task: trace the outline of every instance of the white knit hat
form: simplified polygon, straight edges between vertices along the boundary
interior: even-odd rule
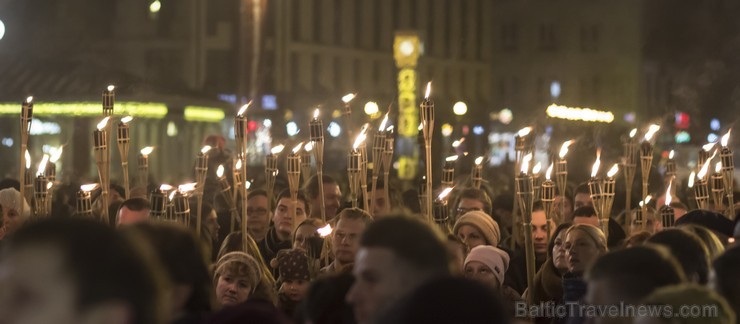
[[[504,275],[508,268],[510,259],[509,255],[504,251],[495,247],[487,245],[481,245],[472,249],[466,258],[464,263],[466,267],[469,262],[476,261],[488,266],[498,281],[500,287],[504,283]]]
[[[21,197],[20,192],[13,188],[8,188],[0,190],[0,206],[2,206],[3,210],[12,210],[21,211],[21,202],[23,205],[23,217],[30,217],[30,208],[25,199]]]

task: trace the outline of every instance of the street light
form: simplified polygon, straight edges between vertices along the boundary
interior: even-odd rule
[[[378,114],[379,110],[378,104],[376,102],[370,101],[366,103],[364,107],[364,111],[366,115],[371,116]]]
[[[453,110],[454,114],[458,116],[462,116],[466,114],[468,109],[467,104],[461,101],[457,101],[453,106]]]

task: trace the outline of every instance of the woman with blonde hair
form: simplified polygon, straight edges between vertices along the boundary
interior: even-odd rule
[[[605,236],[601,229],[589,224],[577,224],[566,230],[564,246],[567,263],[567,271],[564,275],[562,280],[563,284],[563,302],[567,304],[570,303],[581,303],[587,291],[587,285],[583,277],[584,274],[597,259],[608,252],[607,241]],[[575,323],[580,323],[582,319],[576,318]],[[577,314],[569,314],[570,317],[577,317]]]
[[[258,262],[251,256],[242,252],[231,252],[222,256],[217,263],[214,272],[214,281],[216,300],[220,307],[232,306],[243,303],[249,300],[260,300],[269,302],[274,305],[276,302],[276,293],[272,285],[263,275]]]

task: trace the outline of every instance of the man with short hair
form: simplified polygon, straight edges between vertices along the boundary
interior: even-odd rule
[[[118,210],[116,221],[117,226],[132,224],[148,220],[151,207],[150,203],[146,198],[130,198],[122,202]]]
[[[551,219],[549,226],[546,217],[543,204],[539,201],[535,201],[533,205],[531,222],[532,226],[532,234],[535,253],[535,273],[543,265],[547,258],[548,236],[548,230],[551,236],[556,228],[555,222]],[[525,250],[520,248],[514,251],[507,271],[504,276],[506,285],[510,287],[521,294],[527,288],[526,267],[526,257]],[[519,238],[523,242],[523,238]]]
[[[273,224],[268,230],[264,240],[258,243],[259,250],[266,264],[270,264],[270,262],[277,254],[280,250],[292,248],[292,237],[296,226],[306,219],[306,214],[310,207],[310,205],[304,194],[299,191],[295,208],[295,215],[291,195],[289,190],[285,189],[277,196],[277,204],[272,218]]]
[[[113,323],[154,324],[165,323],[167,306],[162,304],[164,297],[164,275],[145,252],[138,242],[97,221],[78,218],[49,218],[34,222],[19,229],[9,240],[0,259],[0,287],[0,311],[3,323],[51,323],[68,324],[77,323],[96,324]]]
[[[389,307],[417,288],[433,279],[450,275],[448,256],[445,252],[445,243],[438,233],[420,220],[401,214],[384,218],[370,224],[362,235],[353,270],[355,281],[346,298],[348,303],[352,305],[357,323],[371,323],[389,309]]]
[[[334,261],[325,267],[321,269],[320,273],[330,275],[337,274],[346,271],[354,262],[356,253],[359,246],[359,240],[361,235],[367,226],[372,222],[373,218],[367,213],[361,209],[357,208],[349,208],[341,211],[337,216],[337,223],[332,235],[332,252],[334,256]]]
[[[584,206],[588,206],[593,207],[593,201],[590,195],[590,190],[587,183],[581,183],[575,190],[573,202],[574,202],[574,210]]]
[[[342,194],[338,182],[332,177],[327,175],[323,175],[322,179],[324,190],[324,196],[325,212],[326,222],[334,218],[339,210],[341,203]],[[319,180],[317,175],[313,175],[306,183],[303,189],[306,194],[311,206],[310,213],[309,212],[310,217],[321,219],[321,200],[319,196]]]
[[[686,283],[686,278],[677,261],[665,247],[649,246],[640,246],[608,253],[598,259],[587,272],[585,276],[588,289],[585,297],[588,304],[595,305],[605,305],[618,306],[622,303],[635,305],[654,291],[661,287]],[[602,316],[593,318],[595,323],[623,323],[625,318]]]
[[[374,197],[375,197],[374,202],[375,203],[371,203],[372,209],[370,213],[373,219],[379,219],[390,213],[394,205],[394,201],[393,197],[394,193],[392,189],[386,186],[382,180],[379,180],[376,185]],[[371,198],[373,196],[372,186],[368,186],[368,193]],[[387,201],[385,196],[388,192],[389,200]]]
[[[270,226],[270,208],[266,191],[259,189],[250,192],[247,197],[247,216],[248,232],[256,242],[261,242],[266,236]]]
[[[456,208],[455,219],[470,211],[474,211],[479,210],[484,212],[488,215],[491,215],[492,211],[492,203],[490,197],[484,190],[470,187],[462,190],[459,195],[455,206]]]
[[[573,211],[573,225],[582,224],[588,224],[600,228],[600,220],[594,208],[588,205],[586,206],[582,206]],[[608,244],[609,249],[613,249],[619,246],[622,241],[626,238],[626,234],[620,225],[614,219],[610,217],[608,221]]]

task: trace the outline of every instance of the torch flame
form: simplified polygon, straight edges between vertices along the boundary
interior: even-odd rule
[[[31,165],[31,159],[30,154],[28,150],[26,150],[25,153],[25,155],[26,169],[30,169]]]
[[[351,101],[356,97],[356,94],[354,93],[351,93],[347,94],[342,97],[342,101],[346,104],[347,104]]]
[[[275,155],[279,154],[283,151],[285,146],[281,144],[272,148],[270,152],[271,152],[271,154]]]
[[[206,145],[199,151],[203,154],[207,154],[212,148],[210,145]]]
[[[239,117],[243,117],[247,110],[251,104],[251,101],[241,107],[239,111],[237,112],[237,116]]]
[[[482,156],[477,157],[474,161],[476,166],[477,165],[481,165],[483,161],[484,157]]]
[[[245,181],[245,189],[249,190],[251,187],[252,182],[250,181]],[[277,176],[277,171],[276,174]]]
[[[127,116],[122,118],[121,119],[121,123],[126,124],[133,120],[133,117],[131,116]]]
[[[673,150],[671,150],[669,154],[669,159],[674,159],[675,151]]]
[[[39,164],[37,172],[38,175],[43,175],[49,160],[49,156],[48,154],[44,154],[42,159],[40,163]]]
[[[672,198],[671,194],[671,190],[673,179],[671,179],[668,186],[666,191],[665,206],[669,206],[671,204]]]
[[[97,129],[100,131],[102,131],[106,126],[108,122],[110,117],[105,117],[102,121],[97,124]]]
[[[293,155],[294,154],[297,154],[299,151],[300,153],[300,151],[303,146],[303,142],[301,142],[295,146],[292,150]]]
[[[442,190],[442,191],[437,198],[437,200],[442,201],[446,199],[448,199],[447,198],[453,189],[453,187],[448,187]]]
[[[458,160],[458,155],[453,155],[448,157],[444,160],[447,162],[454,162]]]
[[[458,148],[465,140],[465,138],[461,138],[460,140],[453,141],[452,146],[454,148]]]
[[[171,202],[173,200],[175,195],[176,195],[177,191],[172,191],[169,195],[169,197],[168,197]]]
[[[630,138],[634,138],[636,136],[637,132],[637,128],[633,128],[630,132],[629,134]]]
[[[316,108],[314,111],[313,115],[313,119],[318,119],[320,111],[319,108]]]
[[[182,184],[178,186],[178,191],[183,194],[186,194],[195,190],[197,183],[193,182],[193,183]]]
[[[241,170],[242,166],[242,160],[240,159],[238,159],[234,166],[236,170]]]
[[[721,140],[721,144],[723,147],[727,147],[729,140],[731,132],[731,128],[726,134],[722,136]]]
[[[63,152],[63,146],[65,145],[63,145],[58,148],[54,149],[49,161],[52,163],[55,163],[59,161]]]
[[[304,147],[303,146],[305,152],[311,152],[313,148],[313,142],[309,142],[305,144]]]
[[[517,136],[520,137],[524,137],[530,134],[533,129],[532,127],[526,127],[521,129],[517,132]]]
[[[331,228],[330,224],[328,224],[325,226],[317,229],[317,234],[318,232],[319,236],[323,238],[330,235],[333,231],[332,226]]]
[[[541,169],[541,162],[537,162],[534,166],[532,170],[532,171],[534,175],[538,175],[540,173]]]
[[[165,192],[172,190],[174,187],[168,184],[161,184],[159,190]]]
[[[563,143],[559,152],[559,158],[562,159],[567,155],[569,148],[570,145],[573,144],[574,140],[568,140]]]
[[[431,93],[431,86],[432,82],[430,81],[427,83],[425,95],[425,99],[429,99],[429,97]]]
[[[706,176],[708,172],[709,164],[709,160],[707,160],[702,167],[698,173],[697,176],[699,179],[705,179]]]
[[[618,172],[619,168],[617,163],[615,163],[610,169],[607,173],[607,175],[609,178],[613,178]]]
[[[600,150],[598,150],[597,153],[597,157],[592,167],[591,176],[592,178],[596,177],[597,174],[600,166]]]
[[[216,171],[217,177],[221,178],[223,176],[224,172],[224,167],[223,165],[219,165],[217,169],[217,173]]]
[[[693,170],[690,174],[688,181],[688,185],[687,183],[688,188],[693,188],[694,184],[694,179],[696,176],[696,174]]]
[[[366,137],[366,133],[368,124],[364,124],[360,133],[357,137],[353,145],[353,150],[357,150],[362,144],[365,141]]]
[[[145,157],[149,155],[153,152],[154,147],[149,146],[140,150],[140,154]]]
[[[551,175],[553,170],[553,163],[551,163],[548,167],[546,171],[546,179],[549,180],[551,179]]]
[[[394,131],[394,127],[395,126],[391,125],[386,129],[386,132],[391,133]]]
[[[647,204],[652,200],[652,196],[651,195],[647,195],[649,196],[646,196],[644,200],[640,202],[639,201],[639,206],[642,207],[642,206]]]
[[[718,161],[715,166],[715,171],[716,173],[720,173],[722,168],[722,162],[720,161]]]
[[[51,189],[53,185],[53,183],[54,182],[48,181],[46,186],[47,190]]]
[[[113,92],[115,88],[115,86],[113,85],[109,85],[108,87],[107,85],[107,89],[109,92]]]
[[[644,137],[645,141],[650,141],[655,134],[656,132],[660,130],[660,126],[655,124],[651,125],[650,125],[648,130]]]
[[[531,161],[532,157],[532,153],[528,153],[530,154],[525,155],[522,160],[521,171],[522,173],[527,174],[529,170],[529,162]]]
[[[84,192],[89,192],[96,189],[98,186],[98,184],[96,183],[91,183],[93,184],[89,184],[81,185],[80,190]]]
[[[379,127],[378,131],[382,131],[381,132],[386,128],[387,121],[388,123],[389,112],[387,112],[384,117]]]
[[[717,143],[709,143],[702,146],[702,147],[705,152],[709,152],[716,144]]]
[[[33,98],[33,96],[29,96],[28,98],[27,96],[26,103],[30,104],[31,102],[32,104]]]

